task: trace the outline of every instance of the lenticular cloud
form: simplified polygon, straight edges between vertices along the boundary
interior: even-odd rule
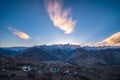
[[[12,27],[8,27],[11,32],[15,35],[23,39],[29,39],[30,38],[29,35],[23,32],[13,28]]]
[[[63,9],[62,6],[62,1],[58,0],[45,0],[45,6],[46,10],[48,13],[50,18],[54,25],[55,26],[62,30],[67,34],[69,34],[73,32],[75,24],[75,22],[70,15],[70,9]]]

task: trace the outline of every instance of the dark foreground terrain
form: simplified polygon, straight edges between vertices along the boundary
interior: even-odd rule
[[[25,60],[17,59],[1,55],[0,56],[0,80],[120,80],[120,65],[105,66],[98,66],[84,67],[80,67],[74,64],[66,63],[68,62],[58,61],[41,61],[29,60]]]

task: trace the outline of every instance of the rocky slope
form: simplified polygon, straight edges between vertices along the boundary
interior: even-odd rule
[[[95,50],[86,50],[81,48],[77,48],[79,49],[76,49],[72,51],[72,55],[67,59],[68,62],[78,64],[80,66],[84,66],[99,65],[116,65],[120,64],[120,48],[110,49]]]

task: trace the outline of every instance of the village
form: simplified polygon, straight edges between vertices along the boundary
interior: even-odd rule
[[[89,67],[79,66],[77,64],[73,64],[63,61],[39,61],[28,59],[29,60],[21,59],[17,59],[4,56],[1,55],[0,58],[0,80],[120,80],[119,73],[119,66],[115,68],[108,67],[104,66],[101,66],[101,68],[94,65],[93,67]],[[115,70],[112,70],[113,69]]]
[[[80,68],[76,65],[71,64],[66,62],[58,61],[49,61],[37,62],[33,63],[29,62],[31,63],[26,62],[28,63],[14,62],[10,61],[8,62],[4,60],[4,62],[0,64],[3,65],[0,68],[1,69],[0,74],[0,79],[5,80],[27,80],[25,79],[30,80],[90,80],[90,79],[79,74],[81,72],[83,72],[88,71],[86,68]],[[92,69],[91,71],[88,72],[91,72],[92,74]]]

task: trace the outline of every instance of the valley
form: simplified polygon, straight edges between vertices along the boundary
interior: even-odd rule
[[[120,80],[120,48],[118,47],[113,48],[101,49],[100,50],[97,48],[93,50],[93,48],[88,50],[88,47],[87,49],[76,45],[77,46],[67,45],[57,45],[47,46],[43,45],[45,46],[37,46],[31,47],[24,49],[19,52],[19,49],[16,54],[16,55],[11,56],[11,55],[6,55],[9,49],[9,54],[10,54],[11,48],[6,50],[7,49],[2,48],[2,51],[0,51],[0,79],[5,80]],[[14,50],[12,48],[12,50],[11,54],[12,54]],[[2,53],[3,51],[3,49],[6,53]]]

